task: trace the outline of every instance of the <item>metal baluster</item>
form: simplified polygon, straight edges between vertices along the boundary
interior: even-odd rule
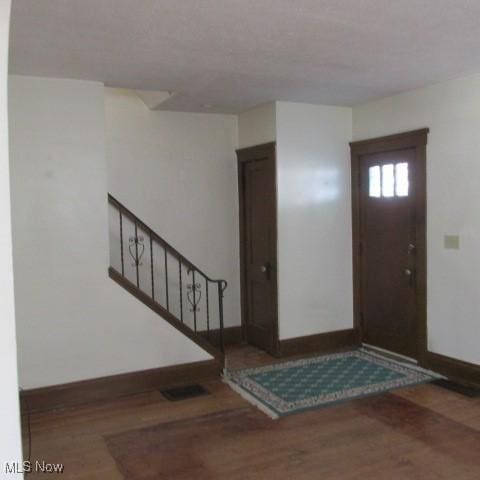
[[[166,295],[166,306],[168,312],[169,310],[169,298],[168,271],[167,251],[165,247],[164,248],[164,257],[165,271],[165,275]]]
[[[123,219],[121,209],[119,209],[120,223],[120,236],[121,256],[121,271],[123,277],[124,275],[124,255],[123,236]]]
[[[180,296],[179,294],[180,302],[180,317],[182,324],[183,322],[183,303],[182,284],[182,269],[181,260],[179,257],[179,285],[180,291],[179,289]]]
[[[136,276],[137,286],[139,289],[139,266],[138,247],[138,229],[136,221],[135,223],[135,256],[136,272]]]
[[[150,254],[151,278],[152,298],[152,300],[156,301],[155,300],[154,281],[153,258],[153,246],[152,235],[150,231]]]
[[[222,281],[220,281],[216,284],[218,285],[219,303],[219,313],[220,329],[219,333],[220,339],[220,348],[223,354],[224,352],[223,327],[223,294],[224,290],[226,287],[226,282]]]
[[[193,306],[194,326],[194,331],[197,332],[197,319],[196,312],[197,308],[196,301],[196,293],[195,274],[195,270],[192,270],[192,286]]]
[[[206,301],[206,309],[207,329],[207,336],[210,341],[210,332],[209,313],[209,283],[207,278],[205,278]]]

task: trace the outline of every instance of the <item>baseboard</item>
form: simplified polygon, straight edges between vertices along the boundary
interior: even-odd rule
[[[27,390],[23,390],[20,395],[22,406],[32,412],[44,411],[87,403],[101,400],[112,399],[127,395],[195,382],[204,381],[219,378],[223,365],[221,361],[214,359],[204,361],[152,369],[98,378],[58,385]]]
[[[239,325],[234,327],[225,327],[223,330],[223,336],[224,346],[229,346],[238,345],[244,342],[243,341],[242,329]],[[206,339],[210,339],[209,341],[215,345],[219,345],[220,343],[219,329],[214,329],[209,332],[205,331],[199,331],[198,334],[202,335]]]
[[[318,353],[329,353],[335,351],[356,347],[360,345],[360,340],[358,332],[354,329],[343,330],[293,338],[279,341],[279,354],[282,356],[287,356],[303,354]]]
[[[470,363],[432,352],[428,352],[427,351],[421,364],[426,367],[458,383],[479,388],[480,386],[480,365]]]

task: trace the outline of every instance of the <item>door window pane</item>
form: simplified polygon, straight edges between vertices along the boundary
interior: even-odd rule
[[[388,164],[381,166],[377,165],[369,167],[369,196],[377,198],[384,197],[407,197],[409,194],[409,165],[406,161],[401,163],[393,164]]]
[[[381,177],[380,166],[374,166],[369,168],[369,197],[381,197]]]
[[[395,176],[396,178],[395,183],[396,183],[395,187],[397,196],[402,197],[408,196],[409,192],[408,166],[408,163],[398,163],[395,167]]]
[[[394,174],[394,164],[387,164],[382,166],[382,195],[385,197],[394,197],[394,187],[395,183]]]

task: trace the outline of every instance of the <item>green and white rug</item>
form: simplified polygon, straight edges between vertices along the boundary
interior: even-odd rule
[[[438,377],[433,373],[417,367],[394,361],[361,349],[353,351],[304,359],[261,367],[225,372],[224,380],[239,394],[271,417],[275,418],[361,397],[381,393],[394,389],[431,381]]]

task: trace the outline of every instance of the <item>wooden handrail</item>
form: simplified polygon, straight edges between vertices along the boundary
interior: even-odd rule
[[[189,260],[170,244],[166,241],[156,232],[147,225],[132,212],[114,197],[109,192],[108,197],[108,202],[120,210],[128,217],[144,230],[145,230],[159,243],[174,256],[178,259],[191,270],[195,270],[203,276],[204,278],[213,283],[218,283],[223,285],[222,290],[225,290],[228,284],[227,280],[221,279],[213,279],[207,275],[198,267]]]
[[[208,351],[213,354],[203,336],[198,335],[197,322],[197,306],[196,293],[198,288],[195,278],[196,273],[200,274],[205,280],[206,296],[206,309],[207,331],[209,335],[210,327],[208,284],[212,283],[217,285],[218,293],[218,318],[221,356],[223,353],[223,300],[224,292],[228,283],[222,279],[213,279],[207,275],[152,229],[113,196],[108,193],[108,202],[118,210],[120,222],[121,273],[111,266],[109,270],[110,277],[163,317],[179,330]],[[135,253],[129,252],[134,258],[136,270],[136,285],[126,278],[124,269],[123,217],[128,218],[134,225],[135,236],[130,238],[130,242],[135,241]],[[165,306],[161,305],[156,297],[155,292],[153,253],[153,241],[159,244],[164,253],[165,271],[165,285],[166,301]],[[178,263],[180,314],[178,318],[173,314],[169,306],[169,276],[167,266],[167,254],[171,255]],[[150,248],[150,259],[151,293],[145,292],[140,286],[139,273],[140,259],[144,251],[143,241],[138,234],[139,229],[144,231],[149,238]],[[188,300],[192,306],[193,316],[193,329],[184,323],[182,294],[183,290],[182,281],[182,269],[187,268],[187,275],[192,274],[192,283],[187,286],[193,294],[193,299],[187,294]],[[142,243],[142,253],[139,254],[138,244]]]

